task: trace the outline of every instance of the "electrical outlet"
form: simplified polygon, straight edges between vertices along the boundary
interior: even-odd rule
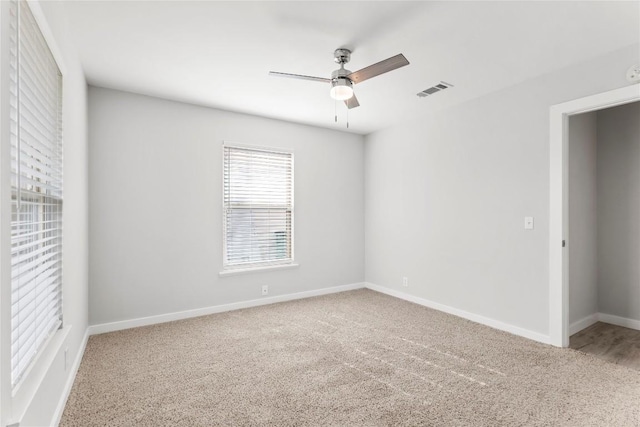
[[[66,347],[64,353],[64,368],[66,372],[68,368],[68,347]]]
[[[403,277],[402,280],[402,284],[404,287],[408,287],[408,279],[407,277]]]
[[[262,293],[263,297],[264,295],[268,295],[268,285],[262,285]]]
[[[534,217],[525,217],[524,224],[524,228],[527,230],[533,230],[534,228]]]

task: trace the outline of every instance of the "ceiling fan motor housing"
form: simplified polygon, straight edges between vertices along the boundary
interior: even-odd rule
[[[331,78],[332,80],[341,79],[346,79],[350,80],[347,76],[353,73],[349,70],[342,68],[339,69],[334,71],[333,70]]]

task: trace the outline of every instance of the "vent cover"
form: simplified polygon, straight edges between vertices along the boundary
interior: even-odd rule
[[[453,85],[443,81],[440,81],[439,83],[422,91],[418,93],[417,94],[418,97],[425,97],[429,96],[453,86]]]

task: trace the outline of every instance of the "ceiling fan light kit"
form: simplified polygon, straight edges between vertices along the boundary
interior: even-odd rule
[[[350,61],[351,53],[349,49],[340,48],[334,51],[334,61],[340,65],[340,68],[332,72],[331,78],[326,78],[294,74],[270,71],[269,75],[273,76],[293,78],[327,83],[331,84],[330,93],[331,98],[340,101],[344,101],[348,109],[354,108],[360,105],[354,93],[353,86],[366,80],[409,64],[409,62],[401,53],[392,57],[369,66],[355,72],[345,69],[343,65]]]
[[[349,79],[345,78],[338,78],[332,80],[331,85],[330,96],[334,99],[340,101],[345,101],[353,96],[353,92],[352,83]]]

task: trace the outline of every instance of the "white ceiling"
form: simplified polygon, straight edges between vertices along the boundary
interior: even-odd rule
[[[563,2],[399,2],[395,1],[321,2],[195,2],[182,1],[103,2],[67,2],[70,27],[90,84],[230,110],[320,126],[345,130],[346,108],[338,103],[338,124],[334,123],[334,102],[329,96],[329,87],[322,83],[270,77],[269,70],[326,77],[337,67],[333,60],[333,49],[346,46],[354,51],[347,68],[354,71],[401,52],[412,64],[357,85],[355,90],[361,106],[349,111],[350,131],[365,134],[384,128],[428,111],[459,103],[553,70],[640,42],[640,2],[585,1]],[[454,88],[427,98],[418,98],[415,94],[441,80],[454,84]]]

